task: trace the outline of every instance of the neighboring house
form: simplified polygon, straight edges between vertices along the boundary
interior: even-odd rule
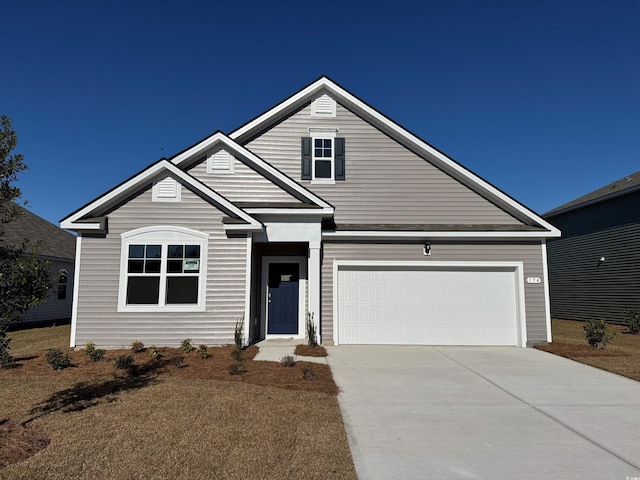
[[[633,308],[640,311],[640,172],[636,172],[546,213],[544,217],[563,232],[562,238],[550,241],[548,247],[551,305],[551,311],[554,318],[579,320],[602,319],[614,323],[624,323],[626,310]]]
[[[483,180],[327,78],[323,77],[229,134],[217,132],[168,159],[161,159],[63,219],[61,226],[79,232],[78,259],[71,346],[90,341],[106,346],[124,346],[135,340],[158,345],[178,345],[183,338],[206,344],[232,343],[236,321],[244,326],[245,342],[276,338],[304,338],[307,313],[315,324],[322,342],[341,344],[387,344],[528,345],[550,341],[545,241],[560,232],[526,207]]]
[[[20,316],[21,323],[46,323],[63,320],[70,321],[72,309],[76,236],[60,228],[22,207],[18,207],[20,212],[16,218],[2,227],[4,231],[2,241],[12,245],[21,245],[26,239],[28,251],[36,247],[39,258],[51,260],[51,272],[55,281],[46,301],[36,307],[30,309]]]

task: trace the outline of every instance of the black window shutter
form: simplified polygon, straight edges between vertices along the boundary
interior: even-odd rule
[[[301,180],[311,180],[312,166],[311,137],[301,137]]]
[[[335,138],[335,180],[338,181],[338,180],[345,181],[345,138]]]

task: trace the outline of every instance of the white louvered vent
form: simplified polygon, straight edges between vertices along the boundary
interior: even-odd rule
[[[179,202],[181,198],[181,184],[171,177],[165,177],[165,178],[157,182],[153,185],[152,200],[158,202]]]
[[[324,94],[317,98],[312,102],[311,115],[313,117],[336,117],[336,101],[330,97],[326,94]]]
[[[224,150],[220,150],[208,156],[207,163],[207,173],[226,174],[232,174],[234,170],[234,157],[229,153]]]

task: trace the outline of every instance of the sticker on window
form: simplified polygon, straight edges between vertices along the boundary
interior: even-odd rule
[[[192,271],[198,271],[199,269],[199,264],[200,260],[198,259],[185,259],[183,262],[183,271],[185,272]]]

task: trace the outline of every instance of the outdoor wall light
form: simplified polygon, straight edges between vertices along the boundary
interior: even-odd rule
[[[423,247],[423,254],[426,256],[430,256],[431,254],[431,244],[428,242],[426,242]]]

